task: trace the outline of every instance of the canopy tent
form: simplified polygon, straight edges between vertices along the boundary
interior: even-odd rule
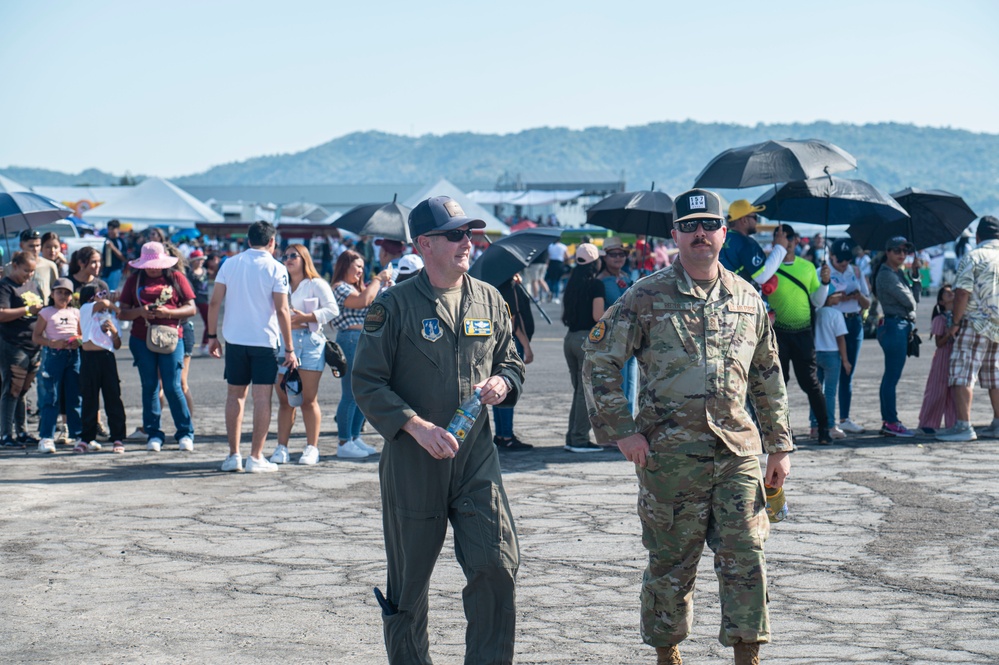
[[[0,193],[27,192],[31,192],[32,189],[0,174]]]
[[[473,219],[482,219],[486,224],[484,231],[493,234],[506,235],[510,233],[509,228],[497,218],[477,203],[451,182],[445,179],[441,179],[435,183],[420,190],[402,202],[407,207],[412,208],[429,197],[445,195],[450,197],[459,203],[467,216]]]
[[[467,194],[468,198],[482,205],[498,205],[502,204],[526,206],[540,206],[557,204],[576,199],[584,194],[584,190],[557,190],[553,191],[541,190],[502,191],[475,190]]]
[[[88,222],[104,225],[111,219],[118,219],[124,222],[130,222],[139,228],[155,225],[170,225],[178,227],[190,228],[199,223],[220,223],[225,220],[222,216],[194,197],[168,181],[160,178],[149,178],[131,189],[129,193],[116,200],[101,205],[87,212],[84,217]]]

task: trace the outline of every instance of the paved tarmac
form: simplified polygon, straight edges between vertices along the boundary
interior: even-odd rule
[[[0,585],[0,663],[384,663],[380,615],[370,589],[385,582],[376,458],[343,462],[333,457],[339,384],[327,373],[322,383],[323,431],[319,466],[285,465],[278,474],[229,474],[217,471],[225,452],[222,361],[195,357],[192,372],[197,438],[194,453],[179,453],[173,443],[157,454],[129,442],[126,455],[0,452]],[[764,662],[792,664],[999,663],[999,490],[996,486],[998,441],[940,444],[927,437],[893,441],[871,433],[821,448],[801,438],[787,489],[792,517],[775,527],[767,544],[773,643],[763,648]],[[562,354],[558,307],[550,306],[556,325],[539,325],[524,398],[516,413],[516,430],[537,449],[503,458],[505,480],[521,539],[516,662],[534,664],[615,664],[655,662],[638,634],[639,586],[645,559],[635,507],[636,483],[632,467],[617,452],[578,455],[562,451],[570,385]],[[430,645],[436,664],[462,663],[464,632],[460,574],[449,539],[433,578],[430,605]],[[731,651],[719,646],[717,587],[708,550],[699,574],[694,633],[681,647],[687,664],[731,662]],[[882,356],[876,341],[868,339],[863,348],[855,390],[855,419],[876,431]],[[902,420],[915,427],[932,345],[923,344],[924,358],[910,359],[898,391]],[[137,374],[125,349],[119,353],[130,432],[139,421]],[[807,404],[792,379],[792,424],[807,433]],[[976,395],[974,422],[987,425],[991,415],[985,394]],[[302,448],[304,434],[299,424],[291,441],[294,459]],[[921,308],[920,329],[928,330],[929,302]],[[369,431],[365,439],[380,449],[381,439]]]

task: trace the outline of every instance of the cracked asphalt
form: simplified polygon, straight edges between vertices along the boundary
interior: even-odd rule
[[[340,461],[333,457],[339,384],[327,373],[322,382],[323,432],[319,466],[286,465],[276,474],[224,474],[217,469],[225,455],[222,361],[195,357],[191,376],[197,433],[194,453],[181,453],[170,443],[158,455],[130,442],[125,455],[0,451],[0,663],[384,663],[380,618],[371,587],[385,584],[376,458]],[[907,440],[885,439],[872,432],[820,447],[801,437],[787,488],[791,517],[773,528],[767,548],[773,642],[762,650],[764,662],[794,664],[999,663],[999,488],[997,484],[999,440],[940,444],[925,436]],[[524,400],[516,411],[516,432],[537,449],[503,457],[505,480],[521,539],[516,662],[536,664],[616,664],[654,662],[654,652],[642,644],[638,632],[639,586],[645,559],[635,507],[636,483],[632,467],[615,452],[577,455],[561,450],[570,387],[561,348],[562,327],[539,322]],[[431,652],[437,664],[463,662],[462,578],[449,539],[433,577],[430,605]],[[700,567],[693,634],[681,647],[686,663],[731,663],[731,651],[719,646],[717,587],[709,550]],[[855,386],[855,420],[877,430],[881,352],[875,340],[865,340]],[[902,421],[914,427],[931,358],[924,343],[924,358],[909,359],[898,391]],[[137,375],[126,349],[118,354],[130,431],[139,421]],[[807,433],[807,402],[793,380],[790,389],[794,430]],[[986,425],[991,416],[986,396],[976,392],[973,422]],[[291,444],[294,460],[304,444],[304,430],[297,424]],[[927,331],[930,301],[921,306],[920,328]],[[382,440],[369,430],[365,439],[380,449]],[[547,307],[557,321],[558,306]]]

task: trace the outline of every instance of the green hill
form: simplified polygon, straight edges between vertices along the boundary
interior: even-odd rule
[[[690,187],[697,174],[714,155],[728,148],[777,138],[820,138],[839,145],[857,158],[860,170],[839,175],[865,179],[888,193],[906,187],[937,188],[959,193],[980,214],[999,214],[999,135],[891,123],[862,125],[823,123],[762,125],[706,124],[689,121],[656,123],[623,129],[597,127],[580,130],[541,128],[504,135],[462,133],[409,137],[376,132],[353,133],[299,153],[265,156],[217,166],[205,172],[175,179],[178,185],[234,184],[263,185],[348,184],[425,181],[442,176],[458,182],[495,182],[504,174],[577,172],[584,171],[623,174],[631,189],[646,188],[652,182],[673,195]],[[0,171],[27,184],[43,184],[21,170],[12,168]]]

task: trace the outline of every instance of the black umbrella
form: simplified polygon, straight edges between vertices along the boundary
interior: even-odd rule
[[[818,139],[797,140],[787,139],[779,141],[770,141],[727,150],[714,157],[697,177],[694,187],[701,188],[709,187],[734,189],[814,178],[857,168],[856,158],[835,145]]]
[[[654,191],[654,182],[650,191],[625,192],[611,195],[595,204],[587,210],[587,223],[622,233],[644,234],[660,237],[670,237],[673,219],[673,201],[665,192]]]
[[[409,232],[408,219],[411,209],[396,202],[395,194],[391,203],[378,203],[359,205],[332,222],[332,226],[360,235],[375,236],[400,241],[407,244],[412,243],[412,238]]]
[[[533,262],[540,253],[559,240],[562,232],[561,228],[545,228],[540,227],[515,232],[492,243],[472,265],[468,274],[497,287],[509,280]],[[535,304],[545,319],[551,324],[550,319],[537,302],[523,287],[519,285]]]
[[[908,213],[893,199],[864,181],[838,178],[830,176],[786,183],[777,188],[762,195],[752,204],[767,206],[762,215],[774,220],[803,222],[826,225],[837,224],[878,224],[908,219]]]
[[[908,188],[890,195],[909,213],[910,218],[879,224],[853,224],[847,230],[850,236],[864,249],[883,251],[887,241],[894,236],[905,236],[918,250],[955,240],[977,216],[960,196],[941,190],[923,190]]]
[[[46,197],[31,192],[5,192],[0,194],[0,221],[7,244],[7,253],[10,254],[8,234],[18,232],[36,226],[45,224],[68,217],[72,214],[72,210]]]

